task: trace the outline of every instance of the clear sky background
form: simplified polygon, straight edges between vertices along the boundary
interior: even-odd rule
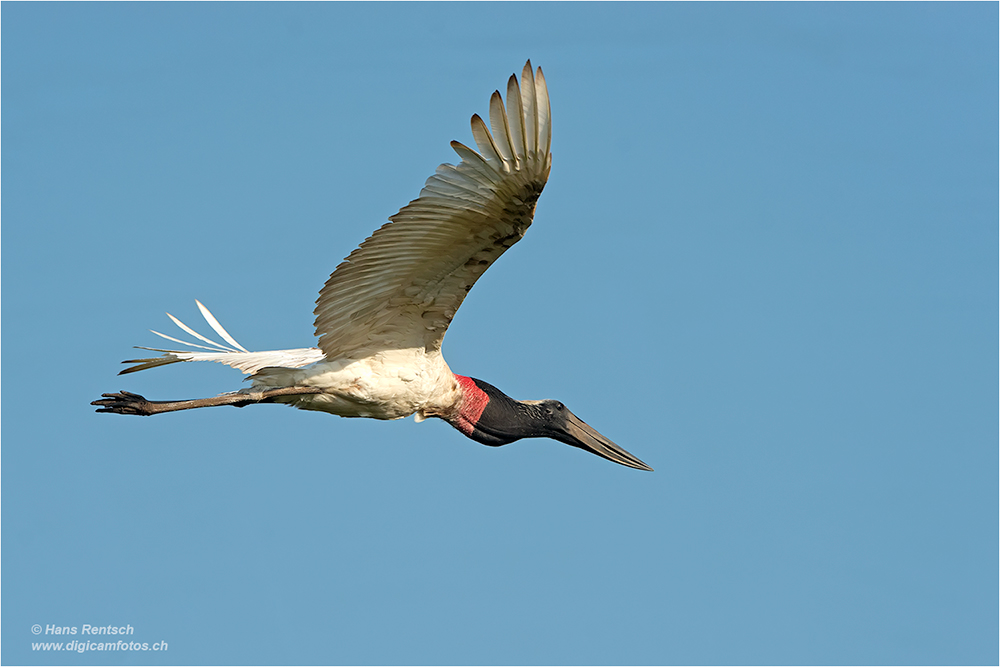
[[[2,4],[2,659],[9,664],[388,663],[992,663],[998,661],[998,227],[998,4],[33,4]],[[442,422],[350,420],[274,406],[211,409],[147,418],[96,415],[88,402],[122,388],[156,399],[203,397],[242,387],[240,373],[218,365],[183,364],[118,378],[133,345],[162,345],[147,329],[176,333],[164,310],[205,331],[193,301],[201,299],[242,344],[252,349],[312,346],[312,309],[318,290],[342,257],[412,198],[439,163],[456,161],[447,141],[471,142],[468,120],[528,57],[547,73],[554,121],[552,174],[530,232],[473,288],[443,347],[453,371],[486,380],[518,399],[555,398],[657,470],[643,474],[555,442],[530,440],[494,450],[472,442]],[[169,643],[167,653],[38,653],[31,625],[133,625],[132,641]]]

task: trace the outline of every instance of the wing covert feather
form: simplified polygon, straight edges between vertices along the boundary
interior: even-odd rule
[[[478,152],[454,141],[450,143],[462,161],[458,165],[442,164],[426,182],[418,198],[410,202],[358,247],[334,270],[317,299],[315,326],[320,348],[328,359],[381,349],[418,348],[439,349],[448,326],[471,287],[495,260],[521,238],[532,221],[535,204],[547,180],[551,163],[549,99],[540,67],[534,77],[529,60],[522,71],[520,88],[515,76],[508,81],[506,110],[498,91],[490,98],[490,127],[476,114],[470,123]]]

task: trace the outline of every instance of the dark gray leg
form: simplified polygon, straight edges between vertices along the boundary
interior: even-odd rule
[[[112,394],[102,394],[102,398],[90,404],[98,407],[97,412],[148,416],[149,415],[196,408],[229,405],[240,407],[256,403],[270,403],[274,398],[282,396],[323,393],[321,389],[313,387],[287,387],[262,391],[245,391],[231,393],[209,398],[175,401],[149,401],[140,395],[124,391]]]

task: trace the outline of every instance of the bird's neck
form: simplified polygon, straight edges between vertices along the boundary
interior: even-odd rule
[[[459,410],[454,416],[448,419],[451,424],[467,436],[471,437],[476,426],[490,401],[490,397],[483,389],[479,387],[474,379],[456,374],[455,378],[461,389],[462,396],[459,405]]]
[[[480,443],[492,446],[507,444],[524,437],[537,437],[532,410],[533,406],[514,400],[493,386],[481,380],[455,375],[462,391],[462,396],[458,409],[448,420],[452,425],[467,436]]]

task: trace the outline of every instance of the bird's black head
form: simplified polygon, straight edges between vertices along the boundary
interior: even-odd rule
[[[577,417],[558,400],[516,401],[489,384],[477,379],[456,376],[462,386],[464,394],[463,406],[457,419],[449,421],[471,439],[489,446],[501,446],[523,438],[550,438],[588,451],[625,466],[652,471],[650,467],[599,433]]]

